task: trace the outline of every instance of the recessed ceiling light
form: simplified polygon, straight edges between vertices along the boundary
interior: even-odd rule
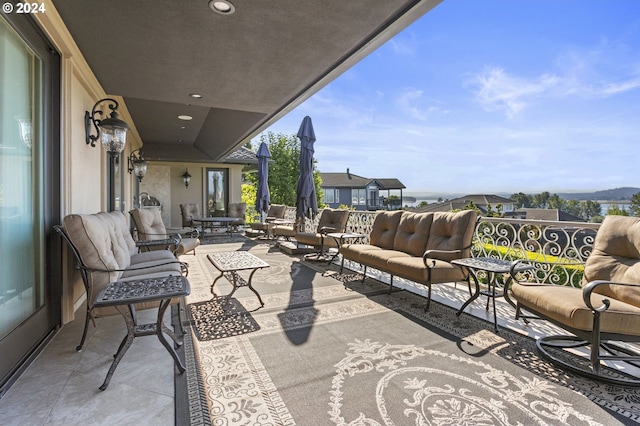
[[[201,94],[197,93],[193,93],[189,94],[190,97],[196,99],[201,99],[203,96]]]
[[[177,141],[178,143],[182,143],[183,141],[183,139],[178,139]]]
[[[188,115],[180,115],[179,114],[178,119],[188,121],[193,119],[193,117]]]
[[[181,126],[180,129],[184,130],[185,128],[186,130],[186,126]]]
[[[225,15],[229,15],[235,13],[235,8],[232,3],[227,0],[209,0],[209,6],[214,12]]]

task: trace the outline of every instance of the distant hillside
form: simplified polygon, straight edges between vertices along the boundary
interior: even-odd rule
[[[558,193],[558,196],[564,199],[571,200],[569,199],[578,200],[590,200],[617,201],[630,200],[633,195],[640,192],[640,188],[634,187],[621,187],[623,188],[618,188],[598,191],[585,193]]]

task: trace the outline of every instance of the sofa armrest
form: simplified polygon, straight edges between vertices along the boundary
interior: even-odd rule
[[[454,250],[442,250],[432,249],[426,251],[423,255],[423,261],[425,265],[429,268],[435,267],[435,260],[441,260],[446,262],[450,262],[449,261],[442,259],[438,257],[434,258],[433,255],[436,254],[453,255],[460,254],[466,249]],[[431,259],[431,264],[428,263],[428,259]]]

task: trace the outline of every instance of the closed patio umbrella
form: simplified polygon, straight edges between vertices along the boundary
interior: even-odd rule
[[[301,142],[300,157],[300,175],[297,186],[297,197],[296,201],[297,213],[297,217],[303,219],[304,217],[313,218],[317,215],[318,209],[314,182],[313,177],[313,159],[314,149],[313,145],[316,140],[311,119],[308,115],[303,120],[297,135]]]
[[[258,159],[258,178],[256,200],[255,206],[256,210],[261,216],[268,211],[270,203],[270,193],[268,185],[268,161],[271,156],[268,147],[264,141],[260,145],[256,155]]]

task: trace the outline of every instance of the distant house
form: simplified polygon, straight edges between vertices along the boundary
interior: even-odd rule
[[[514,211],[514,204],[512,200],[502,197],[494,195],[467,195],[458,198],[435,204],[429,204],[424,206],[411,209],[411,211],[418,212],[446,212],[454,210],[461,210],[472,203],[483,213],[487,212],[490,205],[493,212],[497,211],[497,206],[501,204],[501,212],[508,214]]]
[[[346,173],[320,173],[322,181],[321,187],[324,192],[324,202],[328,207],[335,208],[341,205],[349,206],[359,210],[378,210],[382,209],[391,210],[401,209],[402,205],[402,190],[406,188],[398,179],[390,178],[367,178],[353,174],[347,169]],[[399,191],[399,193],[393,193],[390,191]]]
[[[535,220],[557,221],[586,222],[586,220],[582,218],[557,209],[526,208],[521,208],[512,213],[512,217],[520,219]]]

